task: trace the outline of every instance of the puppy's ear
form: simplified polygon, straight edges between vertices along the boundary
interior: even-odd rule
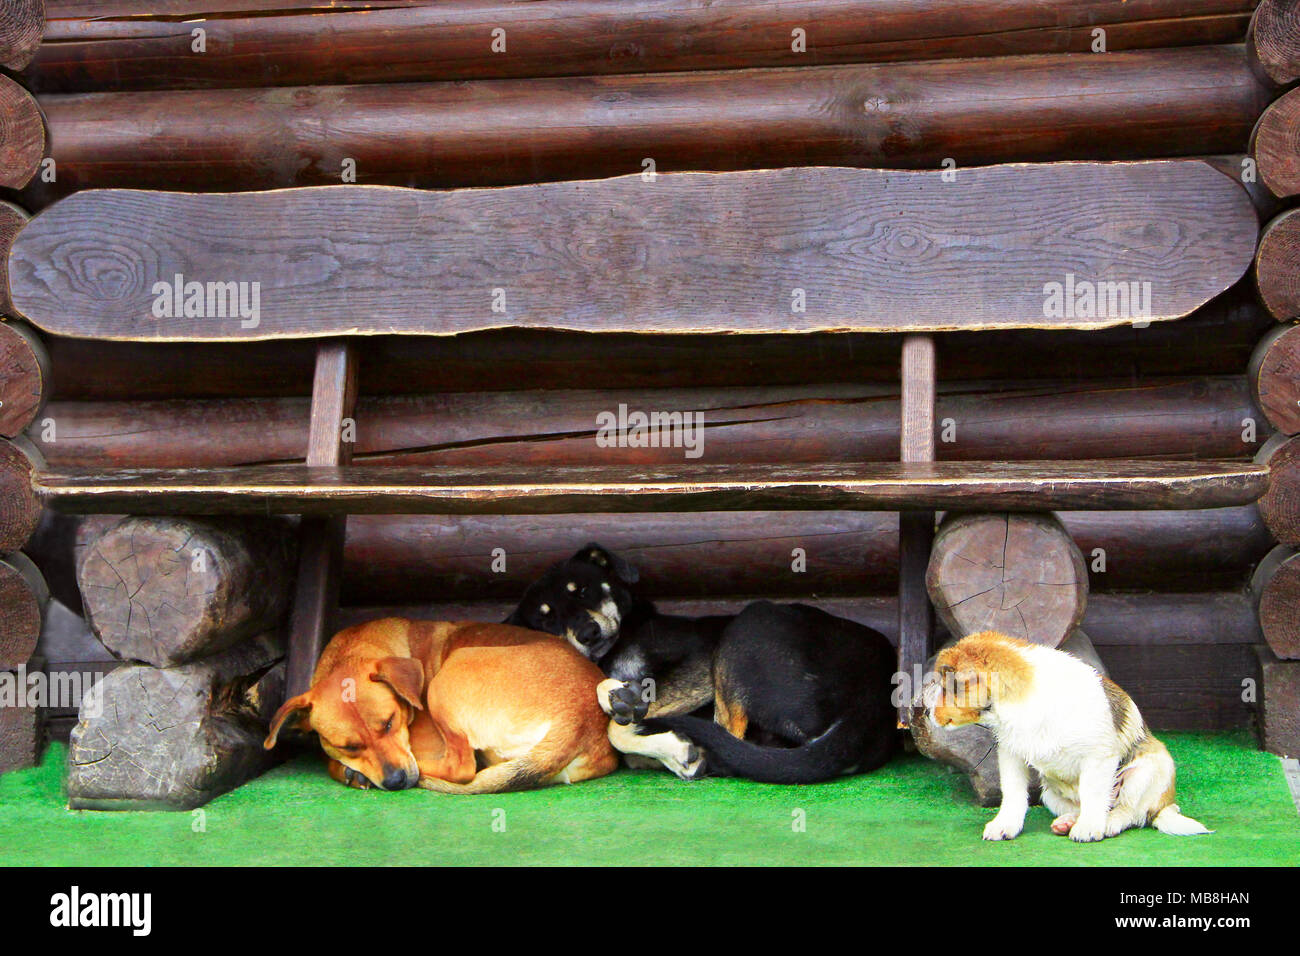
[[[308,692],[299,695],[286,701],[279,709],[271,720],[269,731],[263,745],[264,749],[271,750],[276,745],[278,736],[285,723],[292,720],[297,728],[304,730],[309,729],[308,719],[312,705]]]
[[[588,544],[574,555],[574,560],[579,560],[594,564],[606,570],[626,583],[631,584],[639,581],[639,572],[625,560],[609,551],[593,541]]]
[[[422,664],[413,658],[399,657],[389,657],[377,661],[375,672],[370,676],[372,681],[385,683],[404,701],[417,709],[423,709],[422,697],[424,685],[424,673]]]

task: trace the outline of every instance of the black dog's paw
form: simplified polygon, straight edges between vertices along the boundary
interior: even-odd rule
[[[644,701],[633,684],[615,679],[607,679],[597,686],[597,694],[600,705],[607,715],[620,725],[627,725],[637,723],[645,716],[648,710],[648,702]]]

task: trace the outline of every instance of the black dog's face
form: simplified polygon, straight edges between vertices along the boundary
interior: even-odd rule
[[[519,606],[505,622],[563,637],[590,660],[595,661],[606,655],[617,639],[622,622],[633,602],[628,585],[636,580],[637,575],[623,562],[599,546],[591,543],[571,558],[552,567],[527,589]]]

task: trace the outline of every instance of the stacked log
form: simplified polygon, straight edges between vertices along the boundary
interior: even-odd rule
[[[1277,545],[1261,559],[1250,583],[1264,644],[1257,648],[1255,697],[1257,729],[1264,748],[1292,758],[1300,753],[1300,626],[1300,465],[1300,327],[1300,216],[1294,208],[1271,219],[1263,230],[1257,251],[1255,272],[1258,296],[1278,324],[1260,339],[1247,370],[1256,403],[1276,432],[1258,451],[1255,459],[1270,466],[1270,488],[1259,503],[1260,515]],[[1294,90],[1273,102],[1263,114],[1252,136],[1252,149],[1260,179],[1279,199],[1293,199],[1300,191],[1300,99]],[[1264,0],[1256,10],[1251,29],[1251,59],[1259,75],[1279,87],[1300,78],[1300,4],[1293,0]]]

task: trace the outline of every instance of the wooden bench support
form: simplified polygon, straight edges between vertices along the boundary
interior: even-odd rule
[[[337,607],[347,515],[304,516],[300,532],[298,569],[290,627],[285,698],[306,691]],[[345,420],[353,416],[357,390],[357,366],[354,347],[344,341],[331,341],[318,347],[313,390],[307,458],[307,467],[341,466],[350,462],[352,443],[344,433]]]
[[[932,511],[900,513],[899,542],[899,663],[901,673],[914,682],[929,657],[933,626],[933,611],[926,591],[925,578],[934,534],[935,516]],[[936,385],[935,347],[932,334],[917,334],[904,337],[901,358],[901,415],[900,456],[902,464],[934,462],[934,420]],[[912,700],[900,701],[899,716],[900,727],[907,727],[910,721]]]

